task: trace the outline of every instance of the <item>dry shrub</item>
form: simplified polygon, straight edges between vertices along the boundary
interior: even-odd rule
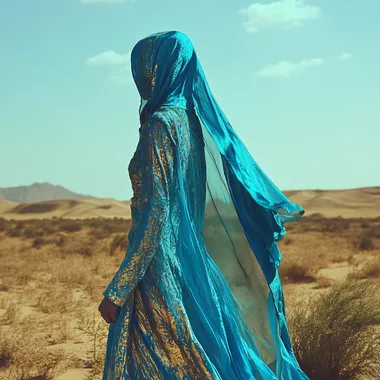
[[[44,231],[42,228],[38,228],[38,227],[34,225],[32,225],[25,227],[22,231],[22,236],[26,238],[39,238],[43,237],[45,232]]]
[[[50,318],[47,323],[49,331],[47,338],[48,343],[53,344],[58,344],[66,342],[74,338],[72,330],[70,324],[70,316],[63,314],[55,314],[50,316]]]
[[[72,294],[70,289],[63,289],[60,287],[56,287],[52,286],[47,289],[41,292],[37,298],[36,307],[41,311],[45,313],[50,313],[55,312],[66,313],[74,310],[77,304]]]
[[[59,227],[61,231],[68,232],[77,232],[81,230],[82,228],[81,221],[73,220],[61,220]]]
[[[375,248],[374,243],[371,237],[368,236],[364,234],[360,236],[357,244],[357,248],[362,251],[371,250]]]
[[[367,278],[376,278],[380,277],[380,257],[377,257],[375,258],[366,264],[362,270],[364,274]]]
[[[63,233],[58,233],[54,238],[53,240],[57,247],[63,247],[66,243],[68,240],[68,235],[66,233],[62,232]]]
[[[118,233],[125,233],[130,229],[131,221],[132,220],[118,220],[111,219],[106,221],[106,222],[103,226],[103,230],[109,234]]]
[[[350,226],[350,222],[344,219],[340,218],[335,218],[331,219],[325,219],[325,220],[321,222],[321,228],[322,232],[341,233],[348,229]]]
[[[93,301],[99,301],[99,296],[101,293],[99,290],[99,281],[95,278],[91,276],[92,277],[88,277],[84,287],[84,289]]]
[[[131,224],[131,220],[115,219],[102,219],[104,220],[99,220],[95,222],[93,221],[89,222],[89,225],[92,229],[90,234],[99,240],[107,238],[111,236],[116,233],[120,233],[124,234],[128,232],[130,228]]]
[[[376,278],[380,278],[380,259],[379,257],[375,257],[370,261],[366,263],[362,269],[356,269],[352,272],[350,277],[355,279]]]
[[[13,238],[21,237],[22,235],[22,230],[16,226],[11,226],[6,232],[7,236]]]
[[[80,316],[77,320],[77,328],[84,333],[89,337],[92,345],[92,354],[87,364],[90,369],[91,367],[91,373],[89,377],[92,378],[99,374],[103,371],[104,367],[106,341],[108,334],[108,325],[101,319],[97,313],[93,312],[92,315]]]
[[[67,355],[61,350],[47,350],[44,346],[45,344],[43,340],[37,338],[35,324],[32,319],[25,319],[11,330],[2,328],[0,336],[0,367],[3,371],[2,372],[7,379],[22,380],[38,379],[39,380],[49,380],[66,369],[68,368]]]
[[[0,332],[0,370],[5,370],[3,369],[8,368],[11,364],[12,359],[16,350],[14,346],[16,344],[10,335],[11,334],[6,334],[4,327],[2,325]]]
[[[115,251],[118,249],[125,251],[128,249],[129,244],[128,235],[118,235],[116,236],[115,236],[111,244],[110,249],[110,254],[111,256],[114,255]]]
[[[380,225],[374,225],[368,229],[365,233],[366,236],[373,239],[380,239]]]
[[[78,254],[73,254],[68,257],[51,259],[50,261],[46,263],[45,270],[52,274],[54,280],[61,284],[55,286],[62,287],[62,283],[67,288],[79,287],[85,285],[92,278],[92,273],[89,260],[86,258]]]
[[[90,237],[82,236],[84,237],[73,239],[75,238],[66,239],[63,245],[60,250],[62,254],[69,255],[78,255],[86,257],[92,257],[94,253],[94,246],[93,242]]]
[[[92,237],[93,237],[98,240],[101,240],[106,238],[109,237],[109,233],[106,231],[101,227],[96,227],[92,229],[90,233]]]
[[[32,243],[32,247],[38,249],[45,245],[52,244],[52,241],[49,239],[45,239],[41,237],[38,237],[34,239]]]
[[[305,263],[299,262],[286,261],[281,264],[279,271],[281,279],[284,284],[295,283],[308,283],[313,282],[317,279],[311,274],[310,268]]]
[[[0,218],[0,232],[3,232],[7,230],[9,223],[7,220],[1,217]]]
[[[288,320],[291,333],[294,351],[301,367],[312,380],[353,380],[362,376],[366,379],[378,379],[375,374],[380,368],[380,298],[373,296],[379,293],[379,285],[369,281],[348,280],[342,283],[334,285],[323,293],[308,300],[299,301],[293,305],[288,314]]]
[[[19,313],[20,308],[18,304],[14,302],[12,302],[7,305],[4,316],[6,321],[10,322],[8,323],[13,323],[17,320]]]

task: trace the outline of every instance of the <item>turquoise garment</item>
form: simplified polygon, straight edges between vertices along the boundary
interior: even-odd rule
[[[131,202],[132,226],[128,234],[129,246],[124,259],[103,295],[120,306],[117,323],[110,323],[103,380],[126,379],[141,380],[204,379],[221,380],[281,379],[288,380],[309,379],[299,366],[293,352],[286,321],[284,299],[278,270],[282,258],[276,243],[286,232],[284,223],[299,220],[304,212],[301,207],[290,202],[262,171],[233,129],[212,95],[192,44],[187,36],[179,32],[165,32],[148,36],[136,44],[131,55],[133,76],[142,99],[138,145],[128,168],[133,190]]]

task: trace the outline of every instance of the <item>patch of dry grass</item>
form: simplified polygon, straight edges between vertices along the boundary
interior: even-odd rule
[[[116,250],[122,250],[125,252],[128,248],[129,244],[128,235],[124,234],[126,235],[116,235],[113,240],[111,244],[110,251],[110,255],[114,255],[114,254]]]
[[[283,263],[280,267],[279,272],[281,279],[284,284],[295,283],[308,283],[316,281],[315,276],[311,273],[311,269],[306,263],[296,262],[288,260]]]
[[[70,289],[62,289],[57,286],[51,286],[47,289],[44,289],[40,291],[37,297],[37,301],[35,305],[41,312],[49,314],[50,313],[68,313],[75,310],[77,303],[74,299]]]
[[[88,377],[91,379],[102,373],[105,359],[105,354],[106,342],[108,334],[108,326],[104,324],[104,321],[100,318],[98,314],[92,312],[92,315],[81,316],[81,317],[77,319],[77,328],[82,332],[87,335],[90,339],[92,347],[89,358],[87,362],[87,366],[92,369]]]
[[[45,342],[38,337],[35,320],[30,319],[24,319],[11,329],[1,328],[0,337],[0,365],[2,378],[6,379],[23,380],[37,379],[40,380],[49,380],[60,373],[67,369],[70,364],[70,356],[63,351],[58,349],[50,350],[46,348]]]
[[[1,324],[5,334],[17,334],[23,315],[30,313],[42,323],[29,322],[30,340],[24,344],[37,347],[35,355],[24,361],[25,369],[14,373],[6,379],[21,379],[32,374],[40,374],[38,379],[47,379],[53,372],[58,373],[58,368],[64,361],[60,361],[55,370],[54,360],[50,357],[44,367],[52,367],[47,372],[42,368],[37,368],[33,361],[45,362],[41,357],[51,351],[52,345],[63,344],[70,353],[74,347],[86,345],[88,357],[83,362],[83,353],[78,360],[79,366],[92,368],[90,376],[95,377],[101,375],[105,351],[105,332],[108,326],[95,311],[102,297],[102,292],[120,264],[128,247],[128,234],[131,222],[123,219],[108,219],[68,220],[62,219],[13,221],[0,218],[0,292]],[[330,278],[317,276],[319,269],[330,268],[333,263],[345,265],[356,265],[362,269],[356,271],[358,277],[377,277],[379,264],[376,257],[380,257],[380,218],[371,220],[359,219],[342,220],[341,218],[327,219],[320,216],[313,216],[286,227],[290,232],[280,244],[283,260],[280,267],[280,275],[287,289],[293,294],[295,300],[302,288],[310,294],[318,292],[329,292],[335,285]],[[7,376],[23,356],[29,355],[16,338],[16,349],[11,340],[4,339],[0,346],[0,363],[8,363]],[[359,243],[363,238],[371,240],[370,249],[362,250]],[[315,334],[309,322],[310,334]],[[78,310],[81,314],[80,318],[75,318]],[[93,307],[96,317],[89,312]],[[368,264],[363,266],[363,260],[368,260]],[[15,358],[10,366],[10,356]],[[76,341],[74,346],[70,346],[72,340]],[[307,282],[315,282],[310,287]],[[293,309],[293,303],[287,312]]]
[[[373,257],[362,266],[362,268],[357,268],[350,274],[350,278],[355,279],[367,279],[365,278],[372,279],[380,279],[380,256],[375,256],[377,257]]]
[[[380,298],[373,296],[379,292],[379,285],[370,281],[349,280],[342,283],[334,285],[325,292],[308,300],[298,301],[288,313],[288,318],[292,339],[294,351],[301,367],[312,380],[353,380],[361,376],[367,379],[379,379],[374,375],[380,367]]]

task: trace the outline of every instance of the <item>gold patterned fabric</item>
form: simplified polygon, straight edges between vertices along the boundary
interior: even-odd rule
[[[299,367],[292,348],[286,322],[283,292],[278,272],[281,256],[276,243],[286,233],[283,223],[298,220],[305,211],[288,200],[259,167],[234,131],[211,93],[191,41],[182,33],[174,31],[154,34],[138,42],[131,53],[132,71],[141,99],[139,141],[128,168],[134,193],[131,201],[132,227],[128,234],[129,246],[124,259],[103,294],[120,307],[117,322],[110,323],[103,380],[199,379],[224,380],[308,380],[307,376]]]
[[[185,110],[178,109],[170,111],[164,111],[140,129],[140,139],[132,159],[128,167],[134,194],[131,200],[132,226],[129,235],[130,246],[119,270],[102,294],[121,307],[117,323],[110,324],[107,348],[107,356],[103,379],[142,379],[175,379],[212,379],[217,378],[207,360],[204,352],[190,326],[183,303],[181,288],[178,282],[182,269],[176,258],[176,250],[179,231],[179,192],[174,173],[174,158],[173,145],[170,135],[176,140],[181,132],[181,157],[184,166],[190,172],[200,173],[198,168],[202,163],[197,153],[199,141],[196,137],[197,131],[191,126]],[[189,176],[187,183],[190,197],[194,198],[195,193],[205,193],[204,183],[194,176]],[[168,113],[182,122],[180,132],[174,125],[169,128],[163,119],[169,117]],[[194,212],[201,216],[201,207],[194,207]]]

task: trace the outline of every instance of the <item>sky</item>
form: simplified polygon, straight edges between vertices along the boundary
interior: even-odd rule
[[[380,2],[376,0],[289,0],[253,2],[249,0],[32,0],[0,0],[0,187],[30,185],[35,182],[47,182],[66,187],[74,192],[127,201],[133,195],[127,168],[137,145],[139,124],[138,111],[140,99],[130,72],[129,53],[138,40],[158,31],[177,30],[184,32],[191,38],[215,96],[236,131],[258,163],[281,190],[324,189],[344,189],[380,185],[380,51],[378,42],[380,37]]]

